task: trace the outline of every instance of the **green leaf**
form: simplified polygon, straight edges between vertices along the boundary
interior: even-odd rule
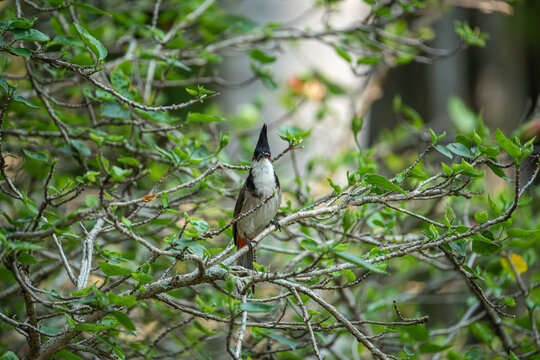
[[[410,63],[414,58],[414,54],[405,54],[396,58],[396,64],[400,65],[404,65]]]
[[[485,222],[488,220],[488,216],[486,211],[479,211],[481,212],[476,212],[474,215],[474,217],[477,223],[480,223]]]
[[[344,49],[339,46],[334,44],[333,46],[337,54],[346,61],[349,62],[351,61],[351,57],[350,56]]]
[[[453,346],[452,344],[447,344],[443,345],[431,342],[427,343],[425,343],[420,345],[420,351],[423,353],[437,353],[445,350]]]
[[[424,234],[430,239],[435,239],[439,237],[440,235],[440,234],[436,226],[432,224],[428,225],[423,231]]]
[[[357,62],[358,65],[374,65],[379,63],[381,59],[377,57],[364,57],[358,59]]]
[[[23,41],[32,41],[43,42],[48,41],[51,39],[47,35],[35,29],[28,29],[24,30],[18,29],[16,30],[12,30],[13,33],[16,40]]]
[[[202,219],[194,218],[190,218],[189,220],[190,224],[194,227],[197,232],[204,232],[209,230],[210,228],[209,224],[205,221]]]
[[[432,143],[436,143],[437,139],[437,136],[435,132],[430,128],[429,127],[430,136],[432,140]]]
[[[8,242],[10,250],[14,251],[31,250],[40,250],[45,248],[41,246],[33,243],[22,241],[10,241]]]
[[[382,250],[377,247],[375,247],[370,250],[368,257],[370,259],[378,258],[377,257],[386,255],[390,253],[387,249]],[[373,262],[373,266],[383,271],[385,271],[390,261],[389,259],[374,263]]]
[[[98,332],[114,328],[117,326],[116,324],[102,325],[94,323],[75,323],[74,326],[75,330],[79,331],[88,332]]]
[[[482,154],[484,154],[491,158],[493,158],[499,155],[499,151],[498,147],[489,147],[481,145],[478,145],[478,148]]]
[[[226,265],[221,262],[217,262],[219,266],[228,272],[232,271],[231,270],[230,267]],[[253,263],[253,265],[255,265],[254,266],[259,264]],[[257,271],[260,271],[258,268]]]
[[[110,169],[112,177],[111,178],[112,181],[120,181],[124,180],[126,176],[130,175],[132,173],[133,169],[124,169],[119,167],[115,165],[113,165]]]
[[[145,25],[145,29],[147,30],[156,37],[160,40],[164,40],[162,39],[166,36],[165,35],[164,31],[160,29],[153,26],[147,25]]]
[[[448,111],[451,118],[458,131],[466,134],[470,134],[476,129],[478,125],[479,119],[475,113],[468,108],[462,100],[456,97],[451,97],[448,101]]]
[[[510,237],[525,239],[537,238],[540,234],[540,229],[536,229],[530,230],[515,228],[511,228],[507,230],[507,235]]]
[[[136,112],[153,121],[157,122],[161,122],[170,123],[178,121],[178,118],[174,116],[170,115],[166,112],[150,111],[144,111],[139,109],[135,109],[135,113]]]
[[[429,332],[425,325],[419,324],[418,325],[406,326],[403,327],[403,329],[413,340],[418,341],[425,341],[429,339]]]
[[[131,295],[127,296],[121,296],[111,292],[106,294],[107,298],[111,303],[122,306],[131,307],[135,306],[136,302],[136,300],[135,296]]]
[[[95,142],[99,146],[101,146],[104,140],[101,136],[95,135],[95,134],[91,132],[89,135],[90,139]]]
[[[94,37],[83,27],[76,23],[73,23],[76,29],[83,40],[88,46],[97,58],[100,64],[107,56],[107,50],[103,44],[99,40]]]
[[[8,21],[7,26],[9,30],[20,29],[30,29],[33,25],[37,17],[26,19],[28,18],[24,18],[16,17],[17,18],[13,18]]]
[[[337,194],[338,192],[338,194],[342,192],[342,190],[340,186],[336,184],[334,184],[331,178],[327,178],[327,180],[330,185]]]
[[[370,174],[366,176],[365,180],[368,184],[377,186],[386,190],[398,192],[402,194],[406,195],[406,192],[397,185],[393,183],[383,176],[375,174]]]
[[[128,315],[123,312],[119,311],[113,311],[112,313],[115,318],[129,331],[135,331],[136,327],[128,316]]]
[[[344,269],[343,271],[345,276],[349,282],[356,280],[356,278],[355,273],[348,269]]]
[[[197,295],[195,299],[196,302],[199,306],[202,312],[206,313],[210,313],[214,312],[215,308],[215,306],[210,306],[206,304],[208,303],[203,300]]]
[[[296,348],[297,343],[295,340],[279,335],[272,333],[268,333],[264,336],[272,338],[276,340],[289,346],[293,351],[297,349]]]
[[[441,163],[443,171],[445,174],[445,175],[450,176],[454,173],[453,172],[452,168],[451,168],[444,163]]]
[[[175,239],[174,243],[178,249],[183,248],[187,248],[192,252],[202,258],[204,258],[205,254],[207,250],[202,244],[196,241],[188,240],[187,240],[183,238],[181,239]],[[196,236],[199,234],[197,233],[193,234],[189,235],[191,236]],[[186,233],[187,236],[187,230],[185,233]]]
[[[376,273],[387,274],[389,274],[385,271],[379,268],[364,260],[363,260],[356,256],[349,253],[343,252],[335,252],[336,257],[371,271]]]
[[[262,63],[271,63],[275,61],[276,57],[266,54],[266,53],[259,49],[254,49],[250,51],[249,50],[248,54],[251,58]]]
[[[473,139],[477,145],[483,144],[482,143],[482,139],[480,135],[475,131],[477,130],[474,130],[473,133]]]
[[[98,265],[104,273],[108,276],[119,276],[128,275],[132,273],[132,269],[122,267],[104,262],[98,262]]]
[[[306,238],[301,240],[301,246],[308,250],[313,251],[317,250],[319,246],[319,245],[315,240],[308,238]]]
[[[2,74],[0,74],[0,88],[3,90],[4,94],[8,95],[11,91],[12,88],[10,84],[7,82]]]
[[[488,343],[489,342],[494,338],[494,334],[491,329],[487,326],[479,322],[475,322],[470,325],[470,329],[473,335],[480,341],[484,343]]]
[[[213,335],[214,333],[214,331],[213,331],[208,328],[204,326],[198,321],[195,320],[193,323],[195,327],[195,328],[208,335]]]
[[[515,299],[510,297],[511,298],[503,297],[503,300],[505,304],[511,307],[514,307],[516,304]]]
[[[275,310],[279,308],[279,305],[273,305],[264,303],[252,302],[241,303],[240,310],[243,311],[258,313],[270,312]]]
[[[114,351],[117,356],[122,360],[125,360],[125,354],[121,347],[117,346],[114,346]]]
[[[132,273],[132,277],[136,280],[142,284],[147,284],[151,282],[152,282],[153,279],[151,275],[144,273]]]
[[[20,263],[32,265],[32,264],[36,264],[38,262],[31,254],[24,252],[22,252],[18,254],[17,259]]]
[[[84,360],[83,358],[77,355],[72,353],[65,349],[59,351],[52,356],[52,358],[56,359],[73,360]]]
[[[10,47],[7,48],[11,51],[10,52],[18,56],[20,56],[26,58],[31,58],[29,57],[33,54],[32,53],[29,49],[23,48],[14,48],[10,46]]]
[[[474,156],[468,148],[464,145],[460,143],[451,143],[447,145],[447,149],[459,156],[465,157],[468,158],[474,158]]]
[[[482,350],[477,347],[474,347],[468,351],[467,352],[464,359],[469,360],[483,360],[485,359],[485,355]]]
[[[70,1],[70,5],[72,5],[88,12],[106,16],[112,16],[112,14],[110,13],[95,7],[89,4],[72,1]]]
[[[453,155],[452,154],[445,146],[441,145],[436,145],[435,148],[438,151],[442,154],[446,156],[451,159],[453,159]]]
[[[296,146],[298,145],[306,138],[311,134],[311,130],[303,130],[296,127],[280,127],[279,130],[282,133],[278,134],[281,138],[289,143],[289,145]],[[285,135],[281,134],[284,133]]]
[[[491,197],[489,193],[488,196],[488,202],[490,206],[491,211],[495,217],[496,215],[497,217],[501,215],[501,211],[499,207],[496,203]]]
[[[124,108],[122,104],[118,101],[116,100],[112,100],[114,101],[105,101],[102,109],[101,114],[103,117],[116,118],[126,118],[130,116],[130,111]]]
[[[220,141],[219,150],[220,150],[227,146],[230,140],[230,136],[229,132],[225,132],[227,133],[220,133],[220,138],[219,136]]]
[[[485,40],[488,38],[488,34],[481,32],[479,28],[471,29],[467,23],[468,22],[455,21],[455,31],[462,39],[465,43],[469,45],[481,47],[485,47]]]
[[[479,178],[484,176],[485,172],[476,170],[472,165],[463,159],[462,158],[461,165],[452,164],[457,167],[459,170],[459,172],[467,176]]]
[[[521,156],[521,149],[510,140],[506,138],[504,134],[499,130],[501,129],[497,129],[496,132],[496,136],[497,142],[501,148],[502,148],[513,158],[517,165],[516,159],[517,160],[519,160]]]
[[[487,255],[491,254],[496,253],[501,249],[501,245],[492,241],[489,239],[479,234],[473,234],[472,250],[479,255]]]
[[[221,121],[226,121],[226,119],[218,116],[199,113],[190,113],[188,116],[188,121],[191,122],[204,122],[202,123]]]
[[[141,166],[140,162],[135,158],[131,157],[122,157],[117,159],[118,162],[121,163],[128,165],[128,166],[137,167],[137,168]]]
[[[465,146],[466,148],[470,150],[471,149],[473,145],[472,141],[467,135],[459,134],[455,136],[455,138],[456,142],[461,144]]]
[[[407,356],[411,357],[415,355],[415,353],[407,348],[407,347],[404,346],[403,349],[403,351]]]
[[[163,192],[161,196],[161,202],[164,209],[168,208],[169,206],[168,194],[164,192]]]
[[[5,352],[0,358],[0,360],[19,360],[19,359],[16,354],[10,351]]]
[[[78,290],[71,294],[73,296],[79,296],[86,295],[92,292],[93,288],[94,288],[93,286],[89,286],[89,287]]]
[[[14,95],[12,98],[13,101],[19,102],[24,104],[32,108],[38,109],[40,107],[35,105],[25,98],[19,95]]]
[[[198,91],[190,88],[185,88],[186,92],[187,92],[191,95],[193,96],[197,96],[199,95]]]
[[[131,82],[129,78],[125,73],[122,68],[122,66],[118,66],[110,73],[111,84],[113,85],[114,89],[127,98],[133,100],[135,97],[135,93],[131,89]]]
[[[74,149],[79,153],[85,156],[89,156],[93,153],[92,152],[84,142],[74,139],[72,139],[71,142]]]
[[[356,216],[354,212],[349,208],[347,208],[344,213],[343,218],[342,227],[344,232],[347,232],[354,224],[356,220]]]
[[[423,121],[421,117],[417,111],[411,107],[407,105],[403,104],[401,109],[404,115],[412,121],[412,125],[416,128],[419,129],[423,127]]]
[[[513,180],[509,178],[506,174],[501,168],[490,163],[485,164],[491,169],[494,174],[503,179],[510,182],[513,181]]]
[[[48,157],[46,153],[42,152],[31,152],[25,149],[23,149],[23,153],[27,156],[33,159],[47,163],[48,161]]]

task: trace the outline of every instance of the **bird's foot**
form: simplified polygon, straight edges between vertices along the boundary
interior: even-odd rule
[[[282,228],[280,224],[277,220],[273,219],[270,221],[270,225],[272,225],[276,226],[276,229],[281,232],[281,228]]]

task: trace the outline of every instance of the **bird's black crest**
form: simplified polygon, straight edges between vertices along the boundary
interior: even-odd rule
[[[261,130],[259,138],[253,155],[254,159],[258,159],[258,158],[263,156],[266,157],[270,157],[271,155],[270,147],[268,143],[267,134],[267,126],[268,125],[264,124],[262,129]]]

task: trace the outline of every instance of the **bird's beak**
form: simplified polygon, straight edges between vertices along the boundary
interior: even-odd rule
[[[270,154],[266,152],[262,152],[257,155],[256,160],[257,161],[261,160],[263,158],[270,158],[271,155]]]

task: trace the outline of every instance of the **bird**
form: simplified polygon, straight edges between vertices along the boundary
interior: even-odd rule
[[[280,224],[274,219],[279,209],[281,197],[280,183],[278,177],[273,168],[271,152],[267,136],[267,126],[265,123],[260,132],[259,138],[253,154],[252,161],[248,176],[243,185],[238,196],[234,210],[234,218],[259,206],[261,206],[256,210],[233,224],[233,239],[238,250],[245,246],[249,246],[249,251],[238,258],[237,264],[247,269],[253,269],[253,264],[256,254],[251,243],[252,240],[268,226],[274,224],[278,230],[282,230]]]

